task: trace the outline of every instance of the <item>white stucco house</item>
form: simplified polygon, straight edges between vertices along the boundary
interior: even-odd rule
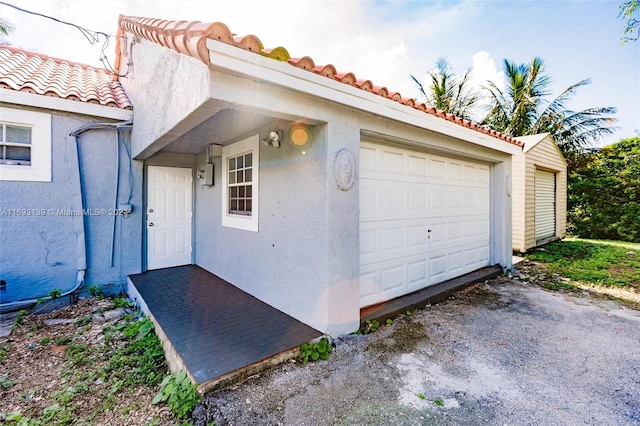
[[[120,16],[116,67],[120,81],[135,108],[131,155],[144,166],[143,271],[194,263],[318,330],[333,335],[355,331],[359,324],[361,309],[491,265],[511,266],[512,246],[511,213],[512,156],[521,152],[524,143],[426,106],[349,73],[339,73],[333,65],[316,65],[310,57],[292,58],[285,48],[266,49],[256,36],[235,37],[224,24],[175,21]]]

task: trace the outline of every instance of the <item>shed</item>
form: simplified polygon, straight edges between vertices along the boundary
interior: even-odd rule
[[[567,164],[562,153],[550,133],[544,133],[516,138],[524,144],[523,152],[513,157],[512,212],[512,223],[513,251],[518,252],[525,252],[530,249],[551,241],[562,239],[566,236],[567,210]]]

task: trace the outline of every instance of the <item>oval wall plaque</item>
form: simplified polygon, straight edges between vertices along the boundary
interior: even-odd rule
[[[344,191],[349,190],[353,185],[355,178],[355,161],[352,154],[349,150],[342,148],[336,154],[334,160],[334,175],[338,188]]]

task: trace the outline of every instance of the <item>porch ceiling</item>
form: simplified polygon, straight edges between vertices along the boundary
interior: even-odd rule
[[[204,152],[210,144],[226,145],[248,135],[257,133],[260,129],[270,124],[277,124],[274,118],[267,116],[230,108],[226,108],[218,112],[190,130],[162,149],[162,151],[192,154],[198,154]]]

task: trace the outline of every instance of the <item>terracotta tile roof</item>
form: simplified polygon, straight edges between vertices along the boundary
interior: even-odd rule
[[[265,48],[259,39],[255,35],[237,36],[232,33],[225,24],[219,22],[209,23],[202,23],[198,21],[173,21],[139,17],[119,16],[119,33],[125,31],[183,54],[197,58],[207,65],[210,65],[209,52],[206,46],[207,39],[212,39],[277,60],[287,62],[293,66],[352,86],[367,91],[403,104],[407,106],[444,119],[474,130],[497,138],[523,148],[523,143],[514,138],[416,101],[410,98],[404,98],[400,93],[375,85],[369,80],[358,79],[352,72],[339,73],[333,65],[316,65],[310,57],[292,58],[284,47],[269,49]],[[118,70],[120,59],[120,51],[118,47],[116,62],[116,70]]]
[[[132,105],[119,82],[112,79],[112,75],[106,70],[59,59],[9,46],[0,46],[0,89],[6,89],[85,102],[124,109],[132,109]]]

